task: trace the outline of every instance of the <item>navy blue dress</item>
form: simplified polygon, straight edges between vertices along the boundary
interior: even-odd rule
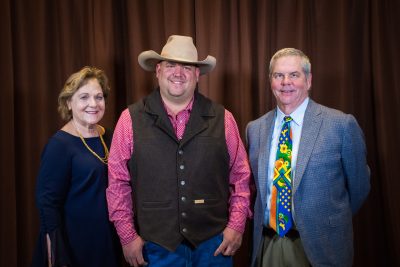
[[[107,166],[92,154],[84,145],[81,139],[64,131],[60,130],[52,136],[42,152],[41,164],[37,182],[36,195],[36,200],[40,215],[40,234],[32,265],[40,267],[47,266],[46,233],[50,236],[52,246],[52,255],[54,259],[54,266],[91,267],[112,267],[121,265],[121,247],[114,226],[109,222],[105,191],[108,184],[107,173]],[[100,157],[104,157],[104,150],[99,137],[84,138],[90,148],[96,152]],[[106,132],[103,139],[110,140],[111,133]]]

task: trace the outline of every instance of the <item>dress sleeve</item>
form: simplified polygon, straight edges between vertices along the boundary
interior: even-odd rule
[[[67,248],[66,240],[63,229],[63,217],[62,212],[66,197],[70,186],[71,168],[71,157],[69,154],[65,143],[53,136],[44,149],[42,155],[40,168],[37,180],[36,195],[36,200],[40,215],[42,237],[43,247],[47,248],[46,235],[50,236],[52,266],[60,266],[70,264]]]

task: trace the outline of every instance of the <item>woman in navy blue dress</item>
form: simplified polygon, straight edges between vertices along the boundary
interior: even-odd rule
[[[110,91],[107,77],[103,71],[92,67],[86,67],[71,75],[64,86],[58,98],[58,110],[61,116],[67,123],[50,138],[42,153],[40,169],[37,182],[36,195],[36,200],[40,215],[41,226],[39,240],[35,251],[32,266],[38,266],[105,267],[120,266],[121,260],[121,248],[114,227],[109,221],[105,192],[108,183],[107,176],[107,170],[108,150],[111,139],[111,133],[98,124],[105,112],[105,100]]]

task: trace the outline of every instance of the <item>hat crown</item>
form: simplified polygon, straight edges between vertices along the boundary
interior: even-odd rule
[[[182,61],[194,62],[198,61],[198,53],[196,48],[194,45],[192,37],[186,36],[175,35],[171,35],[168,39],[166,44],[163,48],[161,52],[162,57],[174,59]]]
[[[197,66],[200,70],[200,75],[205,74],[213,70],[216,64],[216,59],[212,56],[208,55],[205,60],[199,61],[198,58],[198,54],[197,49],[194,44],[192,37],[188,36],[175,35],[171,35],[168,39],[162,50],[160,54],[152,50],[144,51],[139,54],[138,59],[138,63],[144,70],[149,71],[155,71],[157,64],[162,61],[168,61],[177,62],[183,64],[188,64]]]

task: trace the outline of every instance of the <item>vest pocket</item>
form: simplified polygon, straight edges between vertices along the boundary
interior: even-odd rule
[[[206,199],[201,199],[201,201],[195,200],[193,202],[194,207],[197,208],[207,208],[211,206],[217,206],[221,204],[222,202],[222,200],[221,199],[211,198],[204,198]]]
[[[160,209],[169,208],[171,205],[171,201],[144,201],[142,204],[142,208],[145,209]]]

